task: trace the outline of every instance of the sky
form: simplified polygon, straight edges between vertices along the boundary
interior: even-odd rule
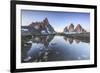
[[[71,23],[74,24],[75,28],[77,24],[81,24],[81,25],[85,30],[90,31],[90,13],[76,12],[62,12],[48,11],[43,11],[29,10],[21,10],[21,24],[22,26],[26,26],[32,23],[33,22],[39,21],[39,22],[44,20],[45,18],[46,17],[47,17],[50,24],[54,29],[54,30],[58,32],[62,32],[65,27],[70,25]]]

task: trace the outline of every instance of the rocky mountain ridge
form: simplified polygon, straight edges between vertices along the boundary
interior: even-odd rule
[[[27,26],[28,31],[33,35],[36,34],[48,34],[56,32],[55,31],[51,25],[50,26],[49,22],[47,18],[46,17],[43,21],[37,22],[39,21],[33,22]],[[24,27],[23,25],[22,27]]]
[[[77,32],[81,33],[84,32],[88,32],[80,25],[82,24],[78,24],[75,28],[73,24],[69,24],[71,25],[65,27],[64,30],[64,32]]]

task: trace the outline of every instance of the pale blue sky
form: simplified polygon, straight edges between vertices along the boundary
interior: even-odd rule
[[[55,31],[60,32],[62,32],[64,28],[72,23],[76,26],[78,24],[82,24],[80,25],[88,31],[90,30],[90,13],[84,13],[80,12],[82,13],[76,12],[78,13],[74,12],[61,12],[47,11],[43,11],[29,10],[21,10],[22,25],[22,26],[31,24],[33,22],[39,21],[43,21],[45,17],[47,17],[50,24],[51,25],[52,25],[55,30]]]

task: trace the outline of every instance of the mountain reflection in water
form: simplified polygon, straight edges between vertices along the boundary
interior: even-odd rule
[[[26,37],[22,37],[22,44],[21,48],[22,46],[21,53],[21,61],[22,63],[35,62],[41,62],[56,61],[66,61],[71,60],[69,61],[74,60],[88,60],[90,57],[90,46],[89,48],[90,43],[85,40],[85,41],[73,38],[69,38],[65,36],[61,36],[57,35],[53,36],[54,35],[50,35],[48,36],[36,36]]]

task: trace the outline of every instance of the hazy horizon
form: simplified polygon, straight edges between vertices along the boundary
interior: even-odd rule
[[[48,11],[43,11],[29,10],[21,10],[21,24],[22,26],[26,26],[32,23],[33,22],[37,22],[35,21],[41,22],[42,21],[47,17],[50,24],[54,29],[54,30],[58,32],[62,32],[65,27],[70,25],[72,23],[74,26],[75,28],[79,23],[86,31],[90,31],[90,13],[75,12],[62,12]]]

